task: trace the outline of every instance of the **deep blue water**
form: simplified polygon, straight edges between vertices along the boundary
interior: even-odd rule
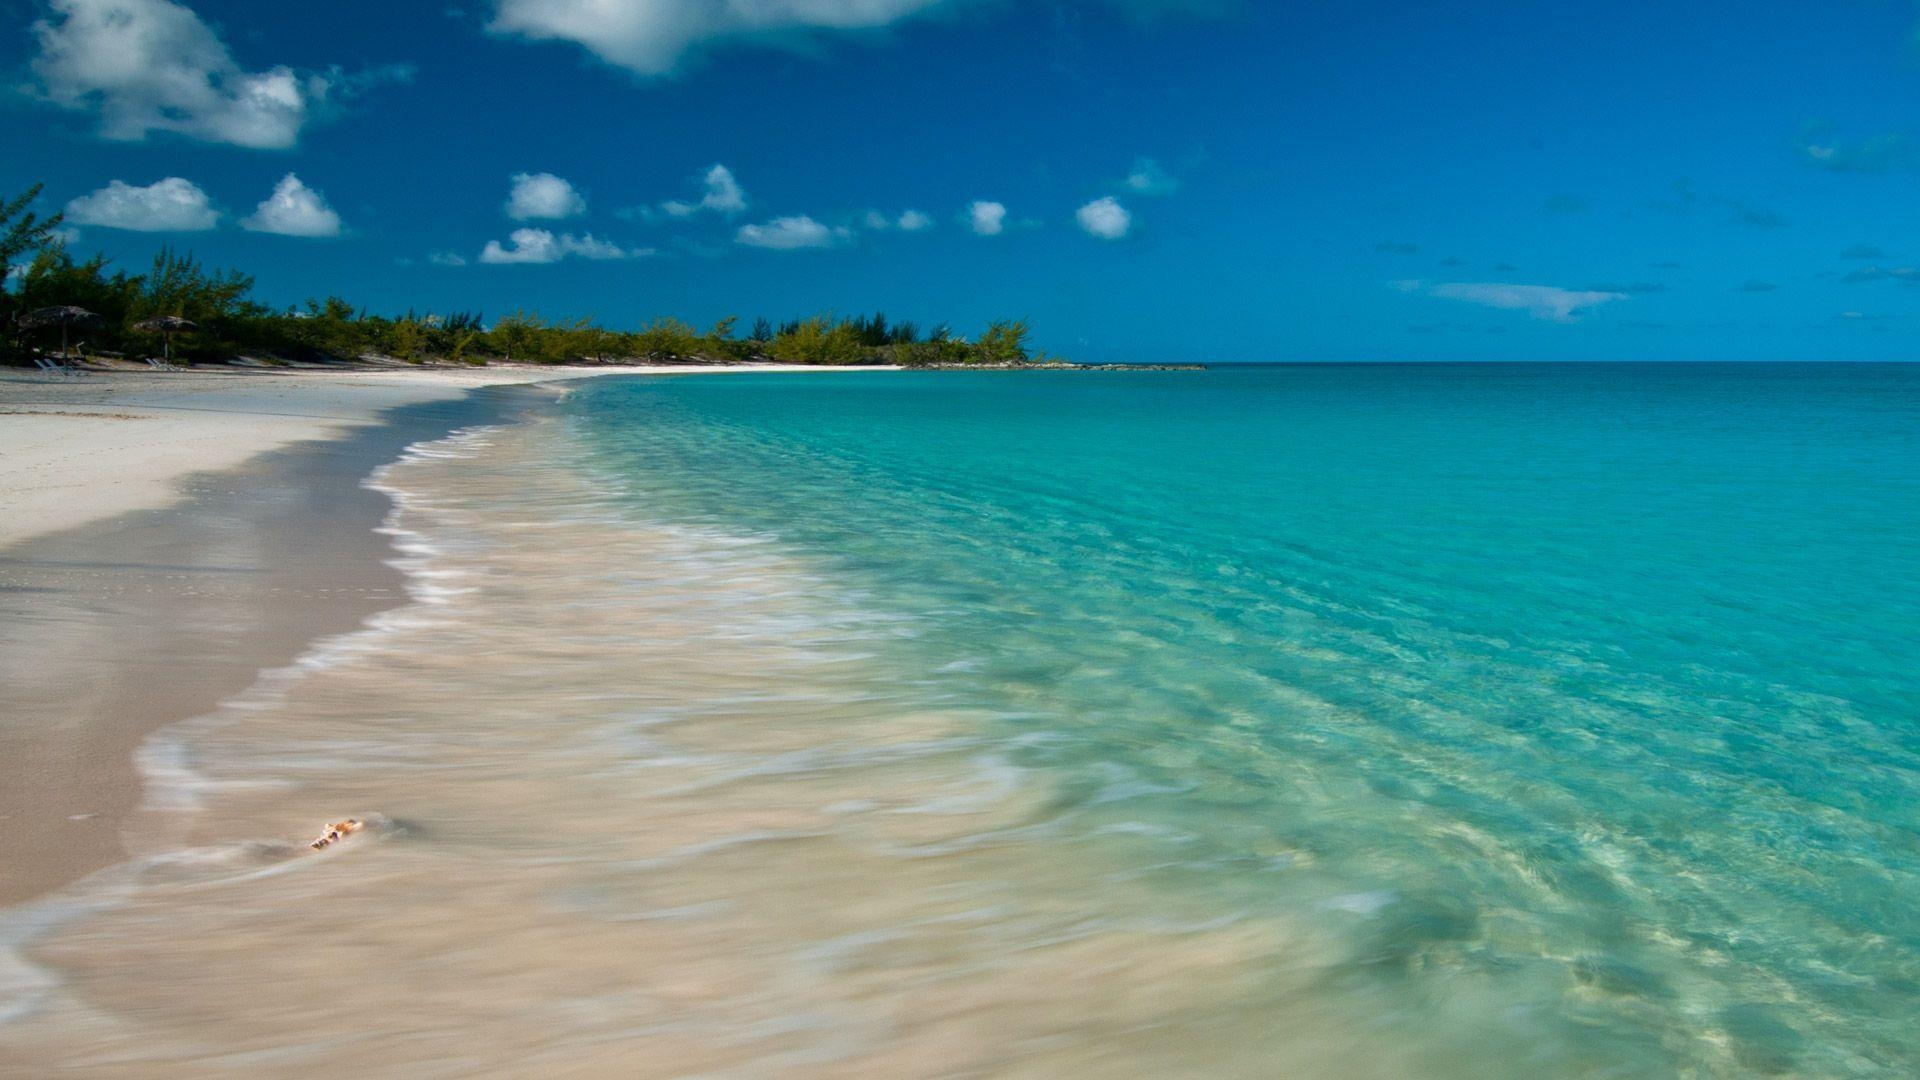
[[[978,711],[1089,834],[1120,824],[1142,839],[1114,856],[1138,886],[1194,912],[1294,918],[1336,945],[1321,974],[1325,1008],[1348,1011],[1356,1037],[1476,1041],[1443,1069],[1474,1076],[1524,1067],[1543,1075],[1920,1075],[1920,523],[1920,365],[1651,365],[1261,366],[1194,373],[901,373],[603,380],[572,395],[566,410],[594,465],[621,478],[646,515],[778,537],[875,610],[901,616],[915,629],[882,646],[887,669],[936,700]]]

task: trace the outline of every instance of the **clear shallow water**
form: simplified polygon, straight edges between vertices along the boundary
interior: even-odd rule
[[[130,833],[142,857],[38,909],[0,916],[0,1066],[99,1075],[1909,1076],[1920,1070],[1920,799],[1920,445],[1920,369],[1846,366],[1304,368],[1096,375],[845,374],[599,381],[574,392],[555,419],[425,445],[382,475],[416,600],[147,747],[151,807]],[[297,846],[322,822],[350,813],[379,826],[318,857]]]
[[[1695,1069],[1835,1075],[1920,1072],[1920,464],[1920,369],[1912,367],[1623,366],[1274,367],[1193,375],[912,376],[597,384],[571,403],[600,467],[630,478],[636,499],[669,518],[776,535],[860,589],[865,604],[914,617],[914,635],[887,643],[883,666],[945,697],[997,713],[993,731],[1030,740],[1014,760],[1045,774],[1082,834],[1125,829],[1139,849],[1128,873],[1229,914],[1305,919],[1339,944],[1327,987],[1355,1031],[1418,1041],[1462,1021],[1494,1028],[1459,1074],[1499,1061],[1644,1076]]]

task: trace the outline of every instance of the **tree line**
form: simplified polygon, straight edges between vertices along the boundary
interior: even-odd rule
[[[19,197],[0,197],[0,280],[0,349],[20,358],[47,344],[48,331],[32,329],[30,314],[66,306],[91,313],[79,334],[91,349],[133,356],[157,352],[161,335],[138,327],[158,316],[178,316],[194,324],[171,342],[176,356],[212,360],[243,356],[297,360],[349,360],[372,355],[407,361],[482,364],[495,360],[541,363],[638,361],[671,362],[779,362],[822,365],[887,364],[905,366],[1020,363],[1032,361],[1026,320],[998,320],[969,340],[942,324],[924,331],[911,321],[890,321],[884,313],[846,317],[823,314],[774,322],[762,316],[744,328],[731,316],[703,330],[673,317],[658,317],[636,330],[614,330],[591,319],[549,320],[532,311],[517,311],[489,322],[478,311],[376,315],[335,295],[278,310],[253,298],[254,278],[235,270],[209,270],[190,254],[163,247],[147,272],[135,274],[111,266],[103,255],[78,260],[57,234],[63,217],[40,218],[26,210],[40,190],[38,184]]]

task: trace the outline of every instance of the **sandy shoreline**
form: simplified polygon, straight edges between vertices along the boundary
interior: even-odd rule
[[[459,426],[507,419],[549,397],[530,385],[607,375],[779,371],[785,367],[696,368],[679,366],[317,372],[101,373],[82,378],[0,373],[0,769],[0,907],[29,900],[119,861],[145,841],[126,832],[142,797],[133,757],[150,733],[201,713],[249,687],[261,671],[289,664],[318,638],[351,630],[374,613],[406,602],[388,541],[373,531],[387,511],[387,500],[359,482],[411,442],[438,437]]]
[[[400,407],[456,399],[470,390],[495,386],[556,382],[609,375],[856,370],[782,365],[700,366],[654,365],[607,367],[494,366],[466,369],[235,370],[172,372],[103,371],[74,379],[0,368],[0,548],[130,511],[164,506],[178,497],[177,484],[189,474],[232,468],[273,449],[377,423],[382,412]]]

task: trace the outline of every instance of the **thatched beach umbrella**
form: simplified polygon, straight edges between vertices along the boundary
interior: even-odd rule
[[[171,337],[174,332],[197,330],[197,324],[183,317],[175,315],[162,315],[150,318],[136,324],[135,328],[142,331],[162,333],[164,343],[164,357],[170,361],[171,357]]]
[[[62,328],[62,356],[68,353],[69,330],[72,326],[97,324],[100,320],[100,316],[83,308],[67,305],[38,309],[19,317],[18,322],[22,328],[30,330],[57,324]]]

